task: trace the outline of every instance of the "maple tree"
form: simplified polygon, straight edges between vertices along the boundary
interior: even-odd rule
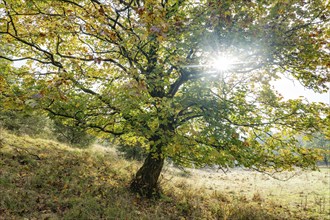
[[[183,166],[217,165],[223,168],[242,166],[264,171],[270,167],[276,171],[287,170],[293,166],[313,167],[318,157],[315,151],[298,146],[295,137],[297,133],[309,134],[318,130],[329,117],[329,109],[325,104],[307,103],[302,99],[285,101],[269,83],[284,74],[294,77],[305,86],[320,92],[328,91],[326,83],[330,81],[329,70],[329,53],[327,48],[329,33],[329,14],[326,1],[284,1],[152,0],[51,0],[1,0],[0,5],[0,47],[1,73],[0,77],[1,105],[6,108],[22,106],[31,109],[43,109],[56,116],[82,127],[91,129],[98,134],[118,137],[127,145],[139,145],[149,152],[142,167],[137,172],[131,183],[132,190],[148,197],[158,194],[158,179],[166,157]],[[216,59],[220,55],[236,58],[226,69],[217,68]],[[21,61],[20,65],[9,65]]]

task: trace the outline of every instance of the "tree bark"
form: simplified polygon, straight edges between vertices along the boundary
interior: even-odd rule
[[[156,144],[153,145],[142,166],[137,172],[130,185],[130,189],[134,192],[139,194],[144,197],[151,198],[156,198],[160,196],[160,189],[158,181],[161,172],[163,167],[165,158],[162,151],[162,148],[167,145],[169,140],[172,136],[174,132],[174,127],[173,129],[172,123],[167,123],[166,125],[162,124],[159,127],[159,132],[155,132],[153,136],[148,140]],[[162,120],[169,122],[173,121],[173,118],[167,118],[167,120]]]
[[[160,189],[158,184],[158,180],[164,164],[164,159],[161,154],[161,147],[157,147],[157,152],[150,152],[145,160],[143,165],[137,172],[131,183],[130,188],[133,192],[137,193],[144,197],[151,198],[159,197],[160,195]]]

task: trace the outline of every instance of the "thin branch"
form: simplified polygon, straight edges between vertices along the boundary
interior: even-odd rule
[[[11,58],[5,57],[1,55],[0,54],[0,59],[3,59],[14,62],[17,61],[31,60],[36,61],[43,64],[52,64],[54,63],[50,61],[46,62],[48,61],[43,61],[32,57],[16,58]]]

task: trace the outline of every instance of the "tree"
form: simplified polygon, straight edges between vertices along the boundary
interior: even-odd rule
[[[24,66],[2,76],[5,80],[15,74],[20,89],[14,92],[8,84],[4,90],[7,96],[14,96],[31,107],[44,109],[54,115],[74,119],[79,126],[121,138],[122,141],[136,142],[150,153],[130,184],[132,190],[148,197],[158,194],[158,179],[164,163],[164,159],[168,157],[180,165],[197,166],[216,164],[222,167],[244,166],[263,171],[270,167],[277,170],[290,169],[293,165],[303,167],[314,167],[317,156],[313,150],[297,147],[294,134],[302,132],[306,134],[316,131],[320,128],[329,107],[323,104],[307,103],[302,99],[285,101],[269,83],[284,74],[293,76],[306,86],[322,93],[328,90],[326,84],[329,80],[328,28],[329,16],[326,1],[284,1],[150,0],[52,0],[4,0],[0,3],[1,45],[0,59],[10,61],[25,61]]]
[[[327,138],[324,133],[319,132],[319,133],[314,134],[312,138],[307,140],[303,140],[303,145],[310,148],[315,148],[322,149],[323,151],[322,156],[323,164],[327,166],[329,165],[330,151],[330,138]]]

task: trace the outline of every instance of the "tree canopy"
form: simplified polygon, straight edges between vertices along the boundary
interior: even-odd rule
[[[305,86],[320,92],[329,91],[326,83],[330,81],[329,66],[329,13],[327,1],[318,0],[312,1],[291,0],[273,1],[163,0],[17,0],[1,0],[0,5],[0,88],[1,106],[8,108],[24,104],[26,108],[46,110],[53,116],[73,121],[77,125],[103,135],[115,136],[128,145],[139,145],[150,153],[132,181],[131,189],[149,196],[157,191],[157,181],[166,157],[178,164],[188,166],[218,165],[223,168],[242,166],[264,171],[270,167],[278,171],[289,169],[293,166],[313,167],[318,156],[315,151],[298,146],[295,135],[312,133],[326,126],[325,120],[329,120],[329,106],[324,104],[308,103],[304,99],[286,100],[271,86],[270,82],[284,75],[289,75],[297,79]],[[227,63],[216,63],[220,59]]]

